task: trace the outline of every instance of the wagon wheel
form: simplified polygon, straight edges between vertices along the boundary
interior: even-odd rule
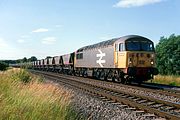
[[[63,69],[61,66],[58,72],[61,73],[62,73]]]

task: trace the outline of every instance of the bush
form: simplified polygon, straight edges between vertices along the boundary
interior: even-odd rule
[[[31,80],[31,78],[28,72],[24,70],[21,70],[18,74],[18,76],[22,82],[27,83],[29,83]]]
[[[169,85],[174,86],[178,86],[177,83],[173,81],[174,82],[169,83]]]
[[[18,81],[20,81],[24,83],[28,83],[31,82],[32,78],[31,79],[30,72],[29,74],[26,70],[22,69],[17,69],[17,71],[13,74],[12,75],[12,79]]]
[[[8,65],[6,63],[2,62],[0,62],[0,71],[3,71],[7,69]]]

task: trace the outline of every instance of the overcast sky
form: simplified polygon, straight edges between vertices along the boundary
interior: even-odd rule
[[[92,44],[117,37],[132,34],[136,34],[144,36],[152,40],[157,44],[161,36],[167,37],[173,33],[179,36],[180,28],[180,0],[0,0],[0,59],[19,59],[25,57],[35,56],[39,59],[45,58],[47,56],[53,56],[65,54],[72,52],[83,46]]]

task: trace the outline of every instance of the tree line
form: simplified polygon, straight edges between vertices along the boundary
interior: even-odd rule
[[[156,46],[156,64],[158,69],[160,73],[160,74],[167,75],[180,75],[180,35],[177,35],[177,36],[174,34],[170,35],[167,39],[167,37],[161,37],[159,42]]]
[[[0,71],[6,70],[7,68],[8,66],[9,68],[9,64],[16,64],[20,63],[29,62],[35,61],[38,59],[34,56],[33,56],[29,58],[27,58],[25,57],[21,59],[13,60],[0,60]]]

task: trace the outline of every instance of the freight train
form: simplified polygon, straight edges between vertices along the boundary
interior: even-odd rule
[[[58,56],[53,57],[35,61],[30,63],[25,63],[22,65],[27,65],[32,68],[36,70],[41,70],[46,71],[57,72],[72,75],[87,77],[92,77],[97,79],[113,81],[117,81],[124,84],[129,83],[132,81],[139,83],[146,81],[153,78],[153,76],[158,74],[158,70],[155,67],[155,51],[154,46],[152,41],[147,38],[141,36],[135,35],[129,35],[105,41],[96,44],[90,45],[83,47],[72,53],[64,55]]]

